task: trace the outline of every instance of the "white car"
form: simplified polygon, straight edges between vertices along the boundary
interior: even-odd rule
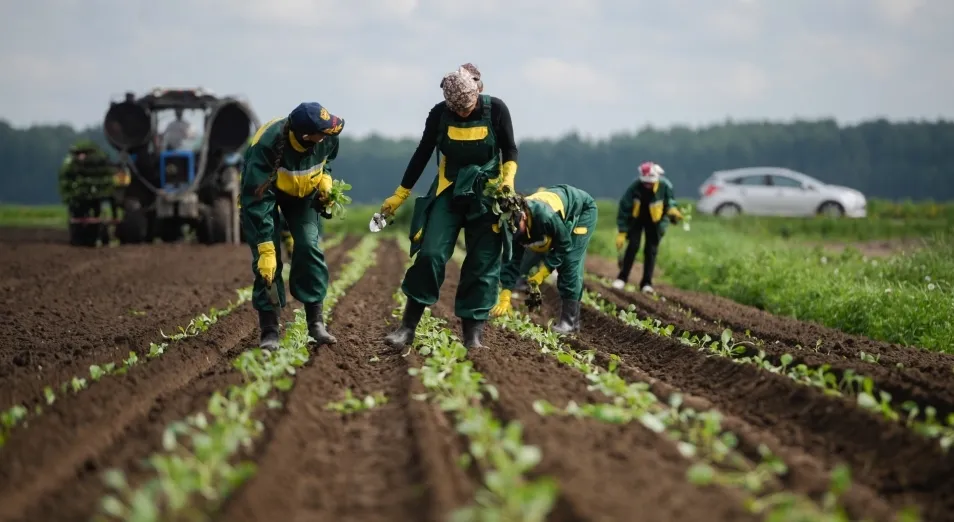
[[[820,215],[836,217],[866,218],[866,198],[861,192],[847,187],[827,184],[797,171],[776,167],[749,167],[714,172],[700,187],[700,199],[696,205],[696,210],[702,213],[730,217],[741,213],[759,216],[773,216],[802,217]]]

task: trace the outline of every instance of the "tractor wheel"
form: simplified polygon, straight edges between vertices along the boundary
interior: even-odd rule
[[[149,220],[139,201],[134,199],[125,201],[123,220],[117,225],[116,234],[117,238],[121,244],[137,244],[146,241],[149,230]]]
[[[204,244],[218,244],[228,242],[230,237],[230,229],[232,225],[232,200],[227,197],[219,197],[213,200],[212,205],[208,206],[204,214],[199,229],[198,240]]]
[[[69,231],[70,243],[72,246],[95,247],[99,236],[99,229],[97,225],[76,223],[78,224],[69,224]]]

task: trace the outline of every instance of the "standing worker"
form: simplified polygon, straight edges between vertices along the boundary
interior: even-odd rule
[[[562,309],[559,323],[551,329],[563,335],[580,330],[580,307],[583,290],[583,281],[585,258],[588,245],[596,226],[598,215],[597,203],[587,192],[565,184],[560,184],[543,189],[523,199],[522,212],[515,213],[512,217],[516,222],[514,257],[502,267],[500,280],[501,286],[498,303],[490,312],[495,317],[512,313],[511,295],[519,277],[530,274],[526,282],[532,287],[538,287],[553,271],[558,270],[557,286],[562,302]],[[531,269],[536,265],[541,256],[542,261],[531,274]],[[535,255],[526,255],[525,249],[529,249]]]
[[[462,67],[444,76],[441,84],[445,101],[436,104],[428,115],[421,140],[407,167],[400,185],[381,207],[381,214],[393,215],[406,198],[421,175],[435,147],[439,154],[437,174],[426,195],[415,201],[410,232],[412,256],[416,255],[413,265],[406,272],[402,287],[407,303],[400,326],[385,339],[388,345],[398,348],[411,344],[424,309],[437,301],[445,275],[445,266],[453,253],[460,230],[464,228],[466,251],[456,296],[455,313],[462,321],[464,347],[480,348],[482,331],[497,294],[502,249],[505,232],[496,227],[498,217],[493,210],[493,199],[483,194],[489,180],[495,180],[502,191],[512,193],[517,166],[517,151],[509,109],[501,99],[478,93],[480,88],[470,71]]]
[[[616,239],[617,252],[622,252],[625,246],[618,277],[612,284],[612,288],[623,289],[627,281],[640,245],[641,235],[645,232],[646,240],[644,252],[643,275],[639,286],[643,292],[653,293],[652,278],[660,241],[666,230],[668,223],[662,218],[666,216],[672,223],[677,223],[683,217],[676,205],[672,187],[668,179],[662,178],[664,171],[659,165],[652,162],[645,162],[639,166],[639,179],[630,185],[619,202],[617,218],[618,233]]]
[[[292,258],[290,281],[291,295],[304,304],[309,335],[320,345],[337,343],[336,338],[327,332],[324,325],[322,310],[328,284],[328,271],[319,242],[319,213],[332,188],[332,177],[325,172],[327,164],[337,157],[344,120],[329,113],[319,102],[300,103],[287,117],[270,121],[257,131],[245,153],[241,195],[242,218],[247,241],[252,250],[254,280],[253,293],[253,306],[259,313],[262,347],[271,350],[279,347],[279,314],[286,301],[280,257],[276,255],[276,245],[280,244],[280,221],[284,217],[296,245]],[[268,295],[276,293],[273,284],[277,286],[277,304]]]

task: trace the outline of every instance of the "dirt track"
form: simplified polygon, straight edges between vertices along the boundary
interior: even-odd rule
[[[421,364],[420,357],[390,353],[380,340],[394,326],[392,294],[401,282],[406,254],[388,240],[376,251],[377,263],[338,301],[329,325],[340,343],[320,349],[298,375],[281,408],[264,414],[266,432],[249,455],[258,465],[257,474],[237,491],[214,518],[223,521],[318,520],[446,520],[452,510],[472,502],[481,476],[457,466],[468,445],[447,417],[430,402],[413,399],[424,387],[406,371]],[[748,454],[765,443],[791,467],[784,487],[816,497],[827,489],[827,474],[841,461],[851,465],[855,484],[844,502],[854,519],[890,520],[889,511],[914,502],[926,520],[950,520],[954,502],[954,457],[940,453],[936,443],[859,408],[849,400],[829,396],[780,376],[701,353],[585,308],[582,331],[572,342],[576,348],[595,350],[600,361],[615,353],[624,358],[620,373],[629,382],[646,381],[661,399],[679,391],[695,409],[718,408]],[[0,279],[0,310],[5,314],[0,339],[0,408],[42,400],[43,386],[88,373],[88,364],[121,359],[131,350],[143,353],[162,327],[169,331],[212,306],[222,307],[250,282],[247,247],[148,246],[93,250],[68,247],[47,234],[31,244],[23,241],[34,234],[0,232],[5,270]],[[256,340],[256,315],[247,303],[202,334],[178,343],[162,357],[134,367],[127,375],[107,377],[75,395],[64,395],[28,424],[14,429],[0,452],[0,521],[87,520],[106,491],[98,474],[109,466],[123,468],[134,483],[143,479],[139,461],[161,447],[161,432],[167,424],[204,408],[210,394],[242,379],[230,366],[231,359]],[[645,520],[758,520],[745,511],[741,495],[731,487],[690,485],[684,475],[690,464],[671,442],[638,424],[609,424],[590,419],[543,417],[532,410],[533,401],[543,398],[556,405],[606,402],[602,395],[589,391],[583,375],[540,353],[538,345],[488,325],[484,349],[469,354],[475,366],[499,391],[499,401],[490,405],[498,419],[522,423],[525,442],[539,446],[543,459],[534,472],[555,477],[561,492],[548,521],[564,521]],[[718,334],[725,325],[764,339],[769,353],[791,352],[796,344],[815,347],[815,334],[824,333],[822,351],[802,354],[805,364],[825,362],[863,372],[902,396],[944,408],[954,405],[954,384],[940,378],[945,358],[825,330],[695,294],[664,288],[665,302],[590,285],[618,305],[634,303],[640,313],[697,333]],[[341,398],[348,387],[359,397],[383,391],[390,402],[368,411],[343,416],[324,407]],[[449,265],[441,299],[432,311],[459,333],[458,321],[452,315],[458,268]],[[349,238],[327,254],[334,278],[356,238]],[[550,287],[546,306],[535,318],[541,325],[558,312],[558,298]],[[881,366],[860,361],[855,350],[882,354]],[[888,360],[905,361],[905,370],[893,370]],[[697,322],[674,306],[693,309]]]

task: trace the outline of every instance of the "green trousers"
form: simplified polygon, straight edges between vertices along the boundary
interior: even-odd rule
[[[572,232],[570,249],[564,256],[562,265],[557,268],[557,287],[561,299],[580,301],[582,297],[586,253],[591,238],[595,230],[598,214],[596,205],[584,209],[575,224],[574,229],[586,228],[585,232],[580,233]],[[512,289],[520,276],[527,276],[533,267],[538,265],[544,260],[544,254],[530,251],[515,243],[512,261],[502,269],[501,278],[501,283],[504,289]]]
[[[321,227],[319,214],[312,206],[312,198],[298,198],[279,192],[276,197],[276,208],[272,215],[275,228],[272,240],[276,249],[277,268],[273,282],[277,287],[280,305],[284,307],[287,301],[282,271],[283,265],[281,253],[281,223],[283,214],[287,229],[291,232],[294,242],[289,280],[290,292],[295,299],[305,304],[321,303],[326,296],[329,276],[324,254],[319,245]],[[254,309],[266,311],[274,309],[269,299],[267,288],[257,269],[259,255],[255,241],[248,241],[252,254],[252,270],[255,277],[252,301]],[[245,230],[251,230],[252,226],[245,226]],[[243,219],[250,219],[244,212]]]
[[[411,267],[407,270],[402,286],[402,291],[408,298],[426,306],[436,304],[445,276],[445,266],[452,256],[461,228],[464,232],[466,256],[461,268],[460,281],[455,298],[455,314],[462,319],[488,320],[490,310],[496,303],[501,260],[503,234],[493,231],[492,227],[497,221],[497,216],[490,212],[467,222],[463,210],[456,210],[451,207],[452,190],[448,189],[436,197],[430,209],[421,240],[421,246]]]

